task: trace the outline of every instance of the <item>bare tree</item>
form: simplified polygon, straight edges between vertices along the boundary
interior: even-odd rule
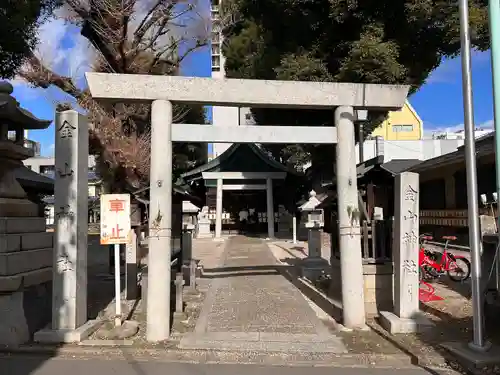
[[[81,28],[81,34],[93,48],[93,71],[101,72],[131,74],[174,75],[180,74],[180,65],[189,54],[207,43],[208,17],[202,13],[194,0],[65,0],[65,5],[59,16]],[[98,155],[99,171],[112,192],[139,188],[149,183],[150,151],[150,105],[124,104],[104,105],[93,100],[88,90],[79,86],[77,77],[58,73],[49,67],[50,63],[34,52],[21,72],[20,76],[36,87],[47,88],[54,85],[71,97],[73,102],[85,110],[91,123],[91,150]],[[174,146],[174,172],[192,167],[200,160],[202,148],[192,144],[179,144]],[[204,109],[200,106],[174,105],[174,122],[204,122]],[[58,108],[69,108],[67,103]]]

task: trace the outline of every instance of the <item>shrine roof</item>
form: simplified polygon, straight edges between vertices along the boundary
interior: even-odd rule
[[[50,125],[52,121],[39,119],[29,111],[20,107],[19,102],[11,95],[13,92],[13,86],[9,83],[4,81],[0,83],[0,121],[7,123],[9,130],[28,129],[46,129]]]
[[[433,169],[460,163],[465,163],[465,146],[460,146],[456,151],[433,158],[425,161],[408,169],[407,171],[418,173],[426,172]],[[490,133],[475,139],[476,153],[476,158],[480,158],[486,156],[494,154],[495,150],[494,141],[494,137],[495,133]]]
[[[285,172],[290,174],[299,175],[299,173],[289,169],[269,156],[258,146],[254,144],[233,144],[223,153],[216,158],[207,163],[196,168],[181,175],[181,178],[185,181],[193,181],[202,178],[202,172]]]
[[[54,190],[54,180],[50,178],[37,173],[26,167],[22,166],[14,170],[14,175],[19,183],[24,189],[37,190],[41,193],[46,194],[53,194]]]

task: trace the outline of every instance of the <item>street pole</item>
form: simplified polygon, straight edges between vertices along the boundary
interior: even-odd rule
[[[491,59],[493,83],[494,122],[495,134],[495,147],[496,169],[496,179],[497,197],[500,197],[500,93],[495,92],[500,89],[500,33],[500,2],[497,0],[489,0],[489,18],[490,30],[491,52]],[[495,199],[492,200],[497,202],[497,231],[500,235],[500,222],[499,207],[500,203]],[[500,261],[497,257],[496,264],[492,266],[496,268],[496,274],[499,275]],[[494,215],[493,205],[491,206],[493,215]],[[497,284],[500,277],[497,277]]]
[[[469,345],[471,349],[485,351],[485,346],[483,321],[483,311],[481,289],[481,255],[480,251],[481,247],[479,221],[476,160],[473,107],[471,73],[471,49],[469,27],[468,0],[459,0],[460,29],[461,49],[462,81],[464,116],[465,144],[465,151],[467,182],[468,215],[469,229],[469,238],[472,268],[471,276],[472,290],[473,320],[473,340]]]
[[[115,307],[115,327],[120,327],[122,322],[121,303],[121,290],[120,277],[121,279],[120,270],[120,244],[114,244],[114,265],[115,287],[115,296],[116,300]]]

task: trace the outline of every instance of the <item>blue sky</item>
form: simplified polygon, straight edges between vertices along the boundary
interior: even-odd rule
[[[424,122],[424,128],[426,132],[445,129],[454,130],[463,128],[463,117],[461,83],[461,71],[460,60],[456,58],[443,61],[426,83],[419,91],[410,97],[410,101]],[[73,60],[85,55],[85,59],[90,59],[87,46],[81,46],[82,39],[79,35],[76,28],[58,23],[53,23],[44,27],[42,40],[46,40],[39,48],[50,53],[57,71],[78,71],[79,82],[84,82],[82,73],[88,69],[88,61],[79,64],[78,69],[73,68],[69,56],[73,56]],[[477,127],[481,126],[492,127],[493,110],[492,105],[491,70],[489,52],[473,52],[473,79],[475,122]],[[30,88],[26,84],[16,81],[14,95],[22,106],[33,112],[39,118],[52,120],[54,117],[55,103],[65,97],[55,87],[48,90]],[[184,75],[193,76],[210,76],[210,52],[208,48],[203,48],[187,57],[182,68]],[[53,154],[54,134],[54,125],[48,129],[41,131],[30,131],[30,138],[41,143],[42,147],[42,154],[47,156]]]

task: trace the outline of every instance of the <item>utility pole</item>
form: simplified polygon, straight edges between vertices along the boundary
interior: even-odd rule
[[[462,81],[464,116],[465,144],[466,176],[467,180],[468,219],[469,225],[469,238],[471,257],[472,270],[471,274],[472,290],[473,320],[473,341],[468,345],[472,350],[483,351],[487,350],[487,345],[484,338],[484,326],[481,283],[481,244],[479,220],[476,159],[472,89],[471,68],[471,48],[469,28],[469,23],[468,0],[459,0],[460,32],[461,48]]]

